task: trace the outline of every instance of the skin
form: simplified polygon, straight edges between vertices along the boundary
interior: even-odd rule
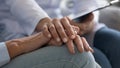
[[[78,22],[77,20],[77,22],[68,18],[68,20],[71,22],[69,23],[75,26],[79,27],[78,35],[79,34],[81,36],[87,34],[93,30],[94,24],[94,20],[93,22],[94,16],[95,15],[91,12],[92,13],[89,13],[85,19],[81,21]],[[83,36],[82,40],[83,38],[85,41],[86,42],[82,41],[82,42],[87,45],[84,45],[84,49],[85,47],[86,51],[89,51],[94,52],[92,48],[91,48]]]
[[[78,35],[80,36],[88,33],[92,31],[94,26],[94,22],[93,22],[94,16],[93,13],[89,13],[86,18],[84,20],[77,22],[76,21],[70,19],[70,18],[67,18],[68,19],[71,25],[73,25],[79,27]],[[77,42],[74,43],[77,43],[77,47],[80,52],[83,52],[83,51],[91,51],[91,52],[94,52],[93,49],[89,45],[84,37],[79,38],[79,40],[76,40]],[[83,39],[84,39],[84,42]],[[82,39],[80,40],[80,39]],[[82,40],[82,41],[81,40]]]
[[[93,21],[94,17],[93,13],[89,13],[89,14],[86,18],[85,20],[77,22],[69,19],[68,17],[68,19],[72,25],[79,27],[79,32],[78,33],[79,35],[83,35],[88,33],[92,31],[94,26],[94,22]]]
[[[91,13],[87,19],[81,23],[82,22],[76,22],[68,18],[63,18],[59,20],[60,19],[54,19],[52,20],[48,18],[46,18],[41,21],[40,22],[37,27],[36,30],[38,33],[35,34],[27,37],[16,39],[10,40],[5,42],[8,49],[9,54],[11,59],[15,58],[15,57],[25,53],[27,53],[37,49],[47,44],[47,45],[51,43],[51,45],[59,45],[57,44],[62,45],[60,44],[65,43],[67,45],[68,49],[70,52],[70,53],[74,54],[75,52],[74,47],[76,46],[80,52],[89,51],[93,52],[93,50],[89,45],[84,37],[81,37],[79,35],[86,34],[87,33],[93,29],[92,26],[93,28],[93,21],[92,23],[93,18],[93,14]],[[59,40],[61,41],[56,41],[57,38],[61,39]],[[67,41],[64,41],[64,38],[67,38]],[[75,38],[72,37],[72,35],[75,35]],[[53,35],[55,31],[56,35]],[[78,26],[78,27],[74,27],[77,26]],[[68,30],[70,29],[71,31]],[[52,28],[51,26],[52,24]],[[79,27],[79,29],[77,28]],[[76,34],[80,34],[78,35]],[[53,37],[54,36],[56,37]],[[75,44],[77,45],[74,45]]]
[[[63,41],[64,43],[68,41],[68,36],[69,36],[71,39],[74,39],[75,38],[75,36],[76,35],[70,23],[69,23],[69,21],[66,19],[66,17],[63,18],[60,20],[56,18],[55,19],[45,18],[44,19],[40,20],[40,22],[38,23],[38,25],[37,25],[36,30],[37,32],[40,32],[43,29],[44,25],[47,25],[54,39],[56,40],[56,42],[60,42],[60,40]],[[67,32],[69,32],[68,35],[65,33],[65,29],[66,29]],[[64,28],[66,28],[64,29]],[[60,36],[59,36],[60,35]]]
[[[10,40],[5,42],[8,49],[9,54],[11,59],[12,59],[17,56],[22,54],[30,52],[37,49],[41,47],[47,43],[48,43],[49,39],[50,41],[51,35],[49,31],[48,31],[47,27],[44,27],[44,31],[42,31],[33,35],[30,35],[32,36],[22,38]]]
[[[58,19],[54,18],[56,19],[45,18],[42,20],[41,20],[36,29],[37,32],[41,31],[44,26],[46,25],[48,28],[48,29],[50,32],[52,36],[51,40],[50,40],[48,45],[52,45],[57,46],[55,45],[59,46],[63,44],[64,43],[67,45],[68,49],[70,52],[70,53],[74,54],[75,52],[74,47],[77,46],[78,50],[81,52],[83,52],[87,50],[88,51],[94,52],[93,51],[93,49],[89,46],[85,38],[84,39],[77,35],[78,32],[80,32],[78,27],[75,25],[71,25],[70,21],[71,23],[72,21],[67,17],[65,17],[61,19]],[[83,44],[83,42],[86,42],[87,44]],[[88,48],[84,47],[87,46],[88,46]],[[75,44],[77,45],[74,45]]]

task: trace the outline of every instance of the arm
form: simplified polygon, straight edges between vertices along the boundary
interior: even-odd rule
[[[30,36],[22,38],[10,40],[5,42],[8,49],[9,54],[11,59],[15,57],[24,53],[30,52],[39,48],[44,45],[50,40],[51,36],[51,35],[47,29],[45,27],[45,30],[43,31]]]
[[[6,0],[6,4],[10,7],[11,13],[18,18],[21,22],[22,23],[20,23],[27,34],[30,35],[35,29],[36,28],[37,28],[38,32],[40,30],[38,30],[39,28],[43,28],[38,26],[40,25],[41,26],[45,26],[43,25],[41,25],[42,24],[41,21],[42,18],[44,18],[48,17],[46,13],[42,10],[34,0]],[[48,26],[48,28],[49,28],[54,40],[54,41],[59,42],[64,42],[64,43],[68,42],[68,38],[69,38],[68,36],[70,36],[70,40],[71,38],[72,40],[75,39],[75,35],[76,35],[71,25],[66,19],[67,18],[63,18],[62,21],[58,22],[57,19],[53,19],[53,21],[49,21],[47,22],[52,22],[54,23],[50,23]],[[59,31],[59,26],[61,30],[62,28],[62,30]],[[40,22],[40,24],[39,24],[38,22]],[[61,24],[61,26],[58,25]],[[66,33],[67,31],[69,33]],[[37,27],[40,27],[38,28]],[[65,31],[66,29],[66,32]]]
[[[51,36],[51,35],[48,30],[47,27],[44,27],[44,31],[38,33],[30,36],[28,37],[21,38],[17,39],[10,40],[5,42],[6,43],[0,43],[0,66],[4,65],[5,64],[11,59],[15,58],[15,57],[25,53],[27,53],[37,49],[44,45],[50,40]]]
[[[51,22],[51,20],[48,20],[48,18],[50,19],[46,13],[42,10],[42,8],[36,3],[35,0],[6,0],[6,3],[9,7],[11,12],[15,17],[17,17],[19,21],[20,20],[20,23],[19,24],[21,25],[21,28],[23,28],[25,33],[26,32],[27,35],[29,35],[32,34],[34,32],[34,30],[37,30],[39,32],[42,28],[44,25],[47,22],[48,23],[48,22]],[[65,25],[64,22],[62,24],[60,23],[59,24],[55,24],[55,23],[59,23],[55,21],[55,18],[54,21],[52,21],[52,22],[55,22],[53,24],[54,27],[51,27],[51,25],[48,26],[49,27],[49,29],[54,28],[54,31],[52,30],[49,31],[52,32],[51,34],[52,34],[53,38],[56,40],[57,39],[58,40],[57,43],[61,38],[63,42],[67,42],[67,34],[65,32],[64,29],[62,29],[62,31],[59,31],[57,29],[58,33],[55,31],[56,28],[55,27],[58,27],[59,28],[60,26],[58,25],[61,24],[63,26]],[[71,27],[70,23],[67,23],[68,25],[67,27],[65,26],[67,28],[67,30],[69,33],[68,33],[70,37],[72,37],[72,39],[75,38],[75,35],[72,28]],[[42,20],[47,20],[46,22],[43,22],[43,23],[41,22]],[[59,35],[61,36],[59,37]],[[70,29],[68,30],[68,29]],[[60,34],[58,35],[58,34]],[[64,19],[65,19],[65,18]],[[63,28],[63,27],[62,27]]]
[[[16,18],[17,16],[17,20],[18,19],[20,23],[19,24],[21,25],[21,29],[22,27],[25,31],[27,35],[29,35],[33,33],[37,25],[40,20],[46,17],[48,17],[48,15],[44,12],[42,8],[40,7],[39,6],[35,1],[36,0],[6,0],[6,3],[10,10],[13,16],[14,15]]]
[[[20,23],[19,24],[21,25],[21,29],[22,27],[25,31],[23,32],[27,32],[25,34],[29,35],[33,33],[35,29],[37,32],[41,31],[41,30],[44,25],[44,24],[48,23],[52,22],[51,23],[54,22],[53,25],[54,27],[55,30],[56,29],[55,27],[59,27],[59,24],[55,24],[54,23],[56,23],[58,23],[54,21],[56,20],[54,19],[55,20],[51,22],[51,20],[48,16],[42,9],[35,1],[36,0],[6,0],[6,3],[9,7],[11,12],[14,16],[18,18],[19,21],[20,19]],[[52,35],[55,40],[57,39],[58,40],[57,43],[60,39],[60,38],[64,41],[62,42],[67,42],[67,36],[64,30],[60,31],[58,31],[59,33],[54,32],[56,31],[54,30],[55,31],[51,30],[49,31],[52,32]],[[73,31],[73,29],[71,29],[71,27],[69,23],[68,22],[69,26],[65,28],[67,28],[70,29],[66,31],[68,31],[70,36],[72,36],[72,38],[76,37],[73,35],[75,35]],[[50,24],[49,28],[50,27],[49,29],[53,28],[53,26],[52,28]],[[58,34],[61,36],[59,38]],[[59,23],[62,25],[64,24]],[[44,20],[46,21],[43,21]]]

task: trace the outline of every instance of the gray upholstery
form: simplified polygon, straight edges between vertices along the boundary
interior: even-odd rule
[[[99,21],[106,24],[108,27],[115,29],[120,31],[120,8],[118,7],[109,7],[100,11]]]

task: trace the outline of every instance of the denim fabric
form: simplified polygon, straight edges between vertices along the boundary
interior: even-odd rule
[[[70,54],[67,48],[68,47],[63,46],[59,47],[51,46],[47,47],[45,47],[37,50],[30,53],[25,54],[18,57],[14,59],[9,63],[3,67],[1,68],[102,68],[95,62],[94,58],[91,53],[87,52],[81,53],[77,52],[77,51],[76,49],[76,54],[72,55],[74,54]]]
[[[98,62],[99,65],[103,68],[112,68],[112,67],[108,59],[104,53],[100,50],[94,47],[93,50],[94,48],[94,53],[93,54],[95,58],[96,62]]]
[[[96,32],[94,40],[94,46],[103,52],[106,56],[110,62],[112,66],[112,68],[120,68],[120,32],[106,27],[104,28],[103,28]]]

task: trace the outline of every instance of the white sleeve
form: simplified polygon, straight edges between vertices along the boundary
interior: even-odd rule
[[[4,42],[1,42],[0,45],[0,67],[10,61],[10,59],[8,51],[6,46]]]
[[[36,26],[41,19],[45,17],[49,17],[48,16],[44,10],[37,4],[35,0],[6,0],[6,3],[9,7],[12,14],[16,17],[17,17],[18,20],[22,22],[19,23],[28,35],[30,35],[34,30]]]

